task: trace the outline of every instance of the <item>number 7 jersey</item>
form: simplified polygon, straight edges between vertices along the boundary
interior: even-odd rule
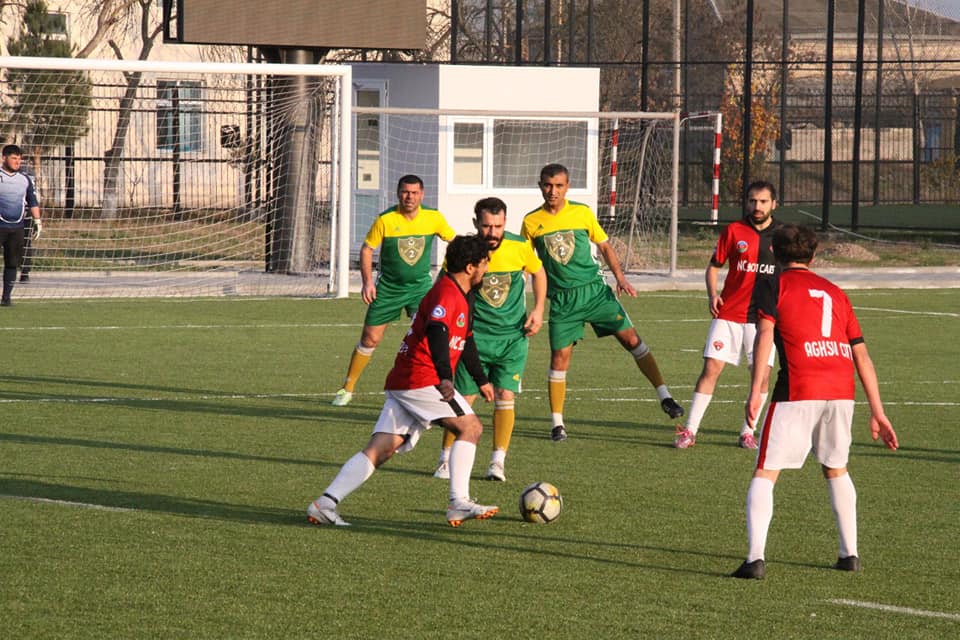
[[[771,400],[779,401],[854,399],[855,385],[852,346],[864,342],[861,330],[849,299],[839,287],[805,268],[789,268],[782,271],[779,278],[762,282],[758,287],[757,296],[758,319],[774,321],[774,343],[778,353],[780,367]]]

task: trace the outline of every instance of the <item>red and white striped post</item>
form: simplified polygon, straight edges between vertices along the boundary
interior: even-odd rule
[[[609,182],[610,188],[608,217],[612,221],[616,218],[617,160],[619,136],[619,118],[614,118],[611,140],[611,157]]]
[[[713,225],[718,224],[718,217],[720,190],[720,170],[722,139],[722,114],[718,111],[715,115],[715,136],[713,162],[712,205],[710,220]]]

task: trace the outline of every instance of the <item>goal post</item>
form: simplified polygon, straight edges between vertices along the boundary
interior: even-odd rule
[[[271,295],[344,297],[348,295],[352,198],[352,74],[350,66],[94,60],[90,59],[0,57],[0,141],[22,147],[25,172],[34,179],[45,219],[43,235],[29,250],[30,284],[16,289],[15,297]]]

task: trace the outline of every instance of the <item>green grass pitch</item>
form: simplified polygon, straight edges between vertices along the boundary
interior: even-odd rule
[[[0,619],[9,638],[264,638],[297,637],[388,638],[944,638],[960,631],[960,506],[960,391],[960,290],[851,291],[902,447],[896,454],[869,440],[866,406],[858,402],[851,470],[859,495],[859,544],[865,570],[858,575],[832,571],[837,541],[826,490],[816,463],[781,475],[767,550],[767,580],[746,582],[727,578],[745,554],[744,499],[755,454],[735,447],[747,377],[744,367],[725,370],[694,449],[672,449],[673,425],[658,408],[653,391],[613,340],[588,337],[573,353],[566,416],[571,439],[559,445],[549,441],[546,332],[534,338],[504,485],[480,481],[490,453],[490,434],[480,443],[471,490],[482,501],[502,505],[500,516],[452,530],[444,520],[447,483],[431,478],[441,434],[431,430],[408,455],[395,457],[340,507],[351,529],[307,526],[304,510],[347,459],[365,443],[381,406],[380,389],[406,324],[391,326],[348,408],[329,406],[358,335],[364,305],[358,300],[113,300],[24,302],[2,312],[3,360],[0,391]],[[651,346],[677,399],[686,407],[699,371],[707,318],[703,292],[660,292],[625,301],[632,318]],[[556,484],[566,507],[559,521],[546,526],[523,524],[516,505],[521,488],[538,479]],[[491,406],[477,408],[489,425]]]

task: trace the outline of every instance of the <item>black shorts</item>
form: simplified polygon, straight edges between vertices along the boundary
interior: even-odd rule
[[[0,244],[3,248],[4,267],[19,267],[23,253],[24,243],[24,232],[23,227],[10,228],[0,228]]]

